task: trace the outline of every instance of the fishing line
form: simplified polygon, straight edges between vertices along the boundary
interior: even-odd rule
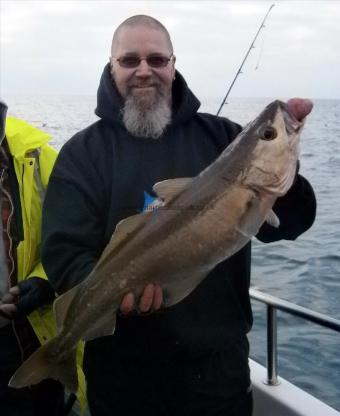
[[[265,39],[265,35],[263,35],[261,44],[258,58],[256,65],[254,70],[256,71],[259,67],[260,62],[262,57],[264,46]]]
[[[218,110],[216,115],[218,116],[226,102],[227,99],[234,85],[237,78],[242,72],[243,65],[244,65],[251,51],[254,47],[254,45],[258,36],[261,31],[265,26],[264,24],[270,12],[275,5],[276,4],[272,4],[269,8],[253,40],[235,76],[223,100]]]

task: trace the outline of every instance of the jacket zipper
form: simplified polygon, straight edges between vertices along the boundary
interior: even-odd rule
[[[11,197],[7,191],[3,188],[2,190],[8,199],[9,200],[11,209],[6,226],[6,233],[7,233],[10,245],[9,246],[9,251],[8,255],[10,260],[10,269],[8,272],[8,288],[12,287],[12,283],[11,279],[13,274],[15,270],[15,263],[14,259],[12,255],[13,246],[13,242],[10,231],[10,227],[12,218],[14,214],[14,205]],[[22,363],[24,360],[24,350],[20,340],[20,338],[16,330],[15,323],[15,319],[11,319],[11,324],[14,335],[17,341],[18,347],[20,351],[21,361]],[[1,178],[1,180],[3,176],[3,172]]]

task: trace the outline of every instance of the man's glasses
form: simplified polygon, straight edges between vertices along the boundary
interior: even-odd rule
[[[150,55],[146,57],[133,56],[127,55],[128,56],[123,56],[119,58],[117,58],[111,57],[114,59],[118,62],[121,67],[126,68],[137,68],[140,64],[142,60],[145,60],[150,67],[155,68],[163,68],[167,66],[169,62],[173,57],[173,54],[169,57],[162,55]]]

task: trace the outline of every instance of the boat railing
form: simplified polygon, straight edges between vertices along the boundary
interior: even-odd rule
[[[267,319],[267,377],[264,383],[271,385],[278,385],[278,371],[277,328],[277,310],[279,310],[304,319],[335,331],[340,332],[340,320],[338,320],[328,316],[279,298],[260,291],[254,288],[250,288],[250,295],[251,299],[264,303],[266,305]]]

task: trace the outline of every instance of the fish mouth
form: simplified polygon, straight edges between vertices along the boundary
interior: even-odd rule
[[[289,109],[288,105],[285,103],[281,102],[280,104],[281,110],[283,117],[286,130],[286,131],[289,136],[293,134],[299,134],[304,125],[304,121],[298,120],[294,114]]]

